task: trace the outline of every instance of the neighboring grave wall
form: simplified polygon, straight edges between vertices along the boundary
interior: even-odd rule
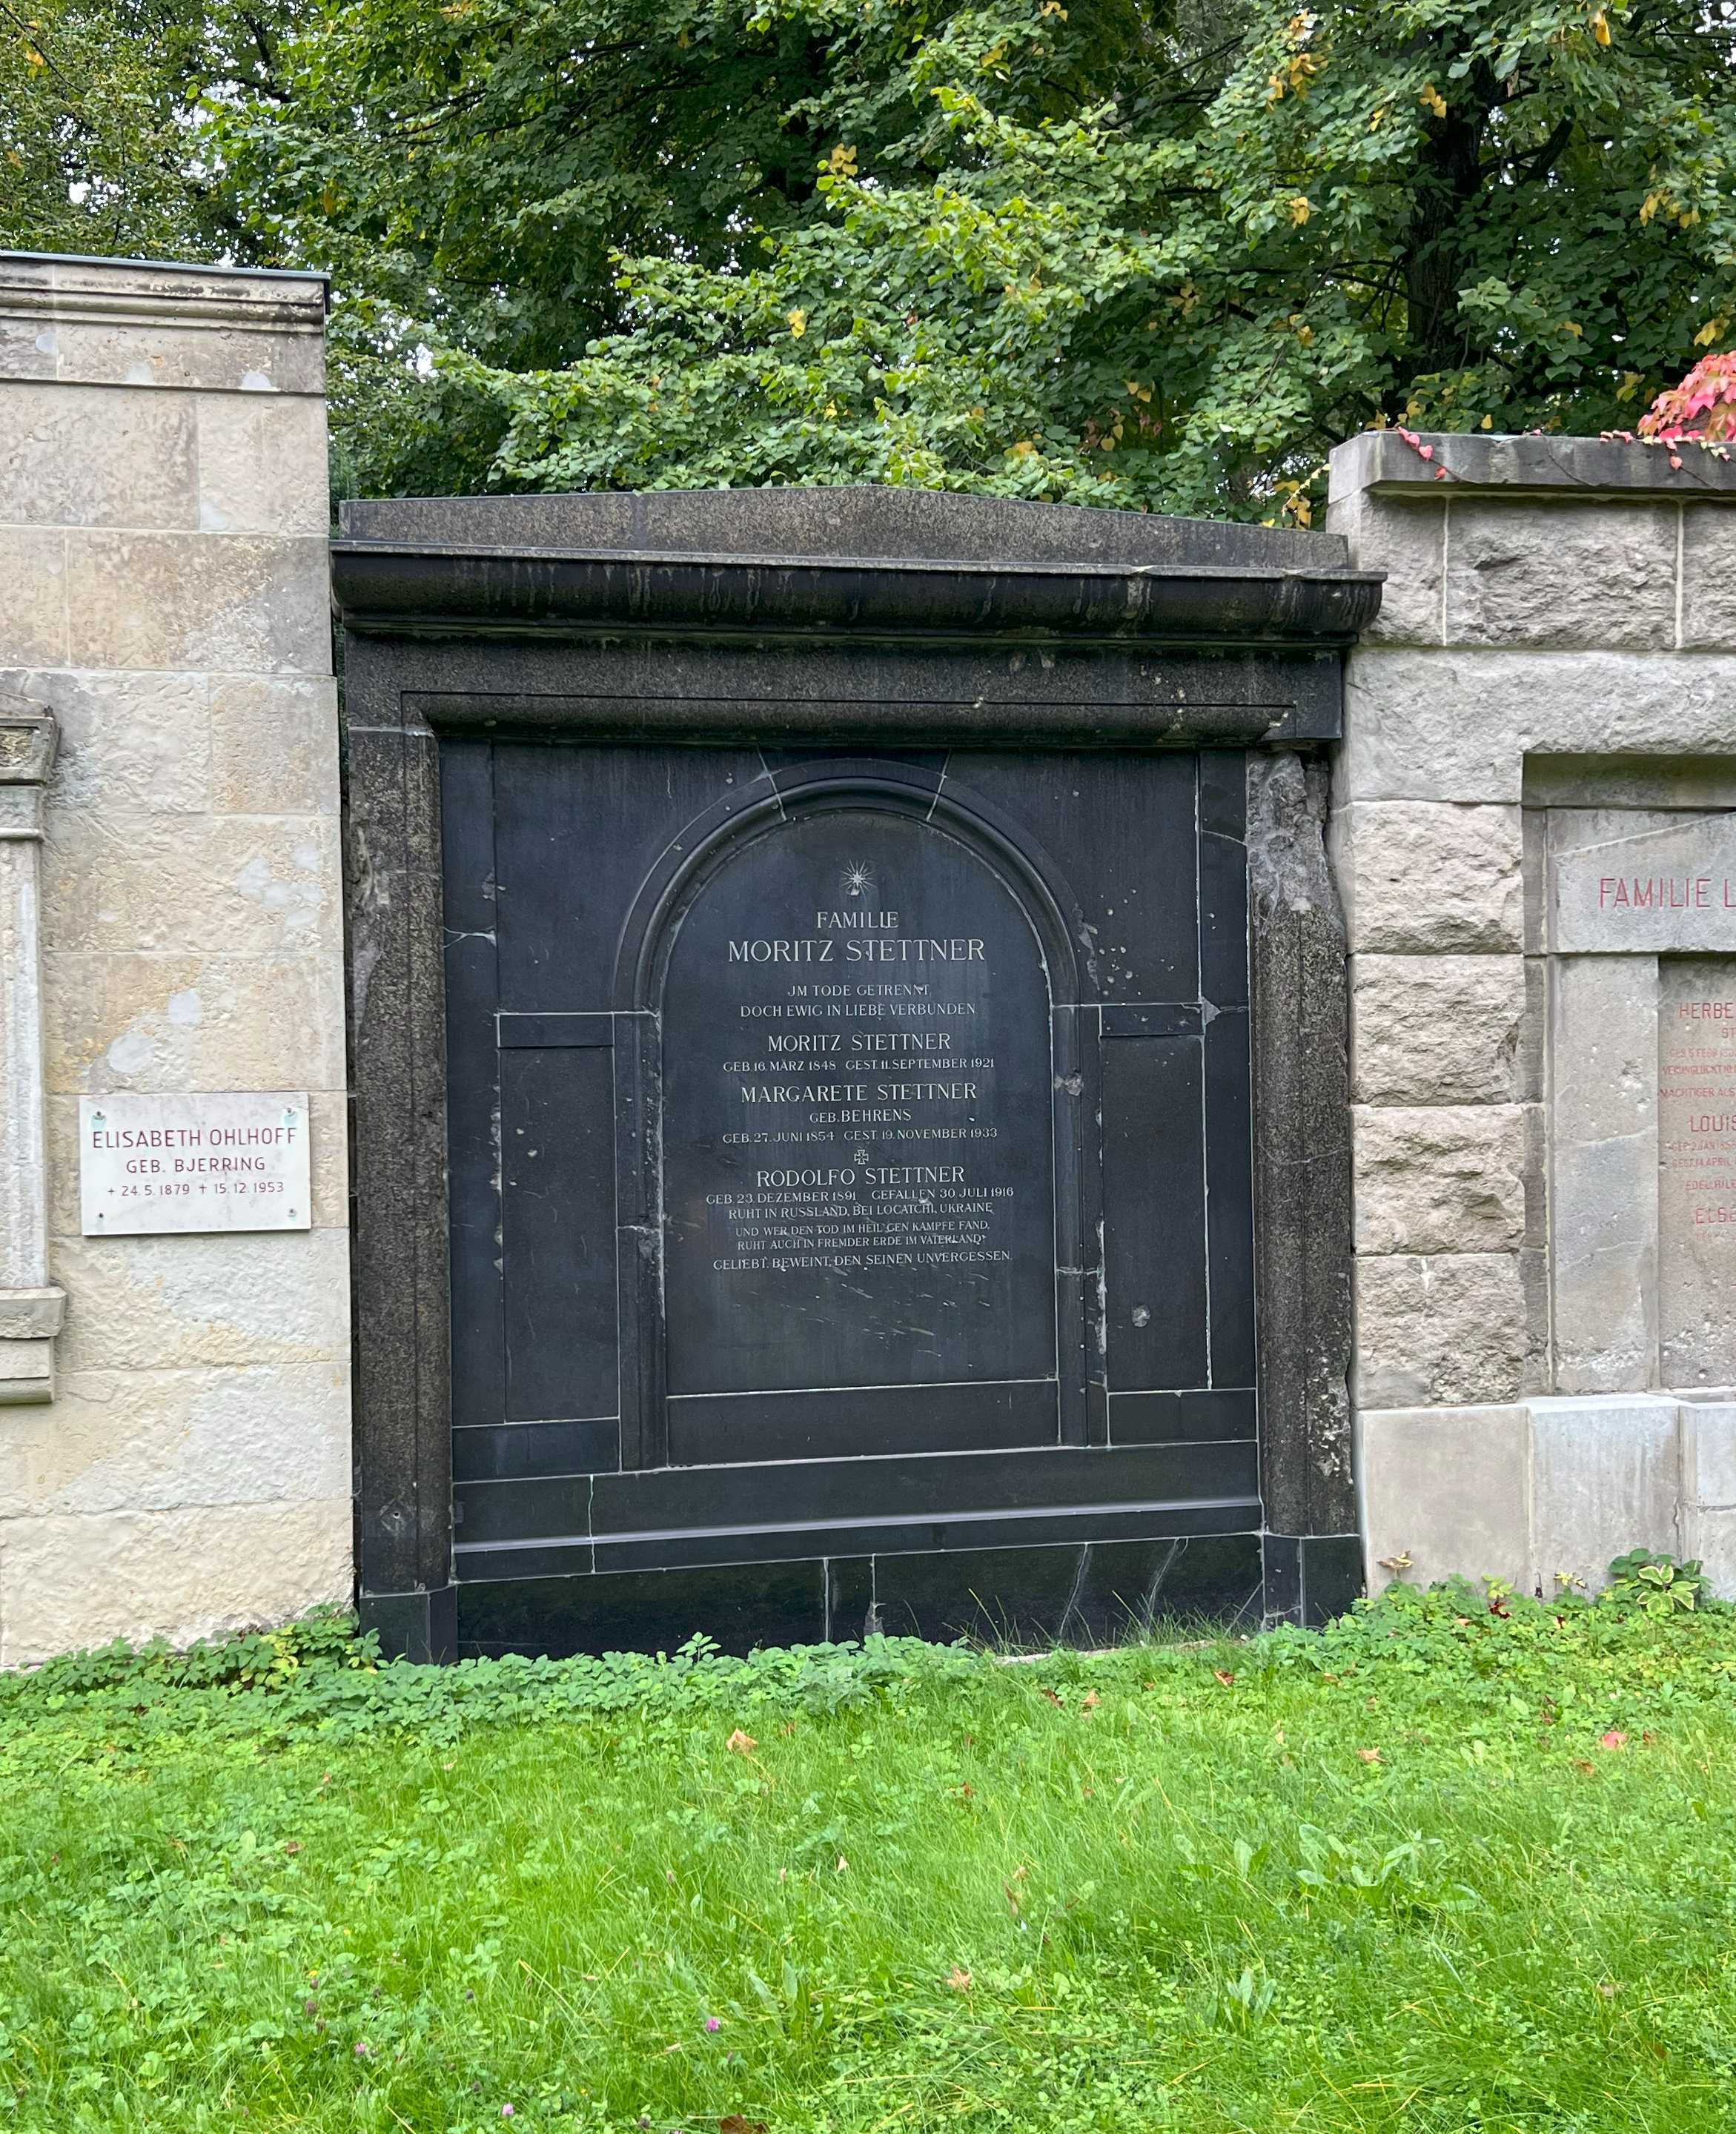
[[[1408,1555],[1412,1578],[1492,1572],[1548,1593],[1559,1571],[1596,1584],[1613,1553],[1637,1544],[1705,1557],[1722,1591],[1736,1587],[1736,468],[1690,449],[1679,468],[1651,449],[1589,439],[1430,437],[1430,459],[1392,433],[1366,434],[1333,455],[1330,519],[1362,567],[1389,572],[1382,611],[1351,658],[1331,835],[1351,949],[1357,1255],[1355,1402],[1371,1581]]]
[[[322,282],[316,278],[0,255],[0,956],[7,1004],[0,1048],[0,1661],[14,1664],[118,1635],[186,1639],[349,1596],[351,1538],[344,1018],[335,715],[327,591]],[[126,1092],[309,1094],[311,1102],[312,1226],[272,1231],[86,1237],[80,1234],[79,1099]]]

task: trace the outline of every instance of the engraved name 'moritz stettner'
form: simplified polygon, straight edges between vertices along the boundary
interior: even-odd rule
[[[811,935],[733,939],[728,942],[729,962],[747,963],[813,963],[981,962],[986,958],[982,937],[907,935],[900,932],[900,915],[896,910],[817,910]]]

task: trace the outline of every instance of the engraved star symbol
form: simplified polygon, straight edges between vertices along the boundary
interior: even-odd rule
[[[872,888],[874,878],[872,869],[864,865],[851,865],[844,870],[842,878],[846,895],[850,897],[859,897],[869,892]]]

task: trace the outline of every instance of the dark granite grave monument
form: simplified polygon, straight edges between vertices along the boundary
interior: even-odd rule
[[[1348,1163],[1343,935],[1324,863],[1318,748],[1338,733],[1341,654],[1379,599],[1329,537],[887,491],[786,491],[350,505],[333,556],[346,665],[361,1605],[390,1649],[420,1654],[665,1644],[702,1629],[729,1646],[895,1630],[1100,1639],[1166,1612],[1316,1620],[1345,1603],[1360,1576],[1348,1450]]]

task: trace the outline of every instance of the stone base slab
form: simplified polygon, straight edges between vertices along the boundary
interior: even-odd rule
[[[1703,1562],[1716,1594],[1736,1599],[1736,1396],[1722,1388],[1712,1394],[1663,1393],[1541,1398],[1496,1405],[1365,1410],[1357,1417],[1362,1522],[1371,1591],[1401,1577],[1423,1586],[1458,1574],[1476,1581],[1492,1576],[1548,1599],[1565,1584],[1593,1592],[1603,1586],[1611,1559],[1637,1546]]]

